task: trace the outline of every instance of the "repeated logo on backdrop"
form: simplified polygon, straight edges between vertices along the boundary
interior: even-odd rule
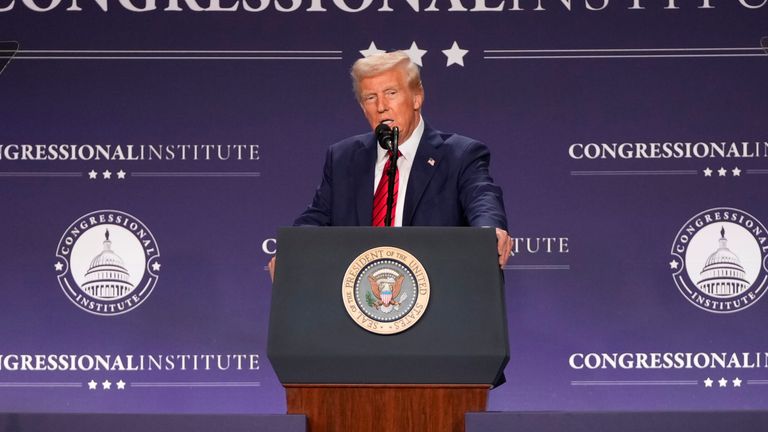
[[[677,234],[672,247],[672,259],[669,264],[673,274],[673,278],[682,295],[695,306],[707,311],[717,313],[731,313],[740,311],[756,303],[765,294],[768,275],[766,264],[768,248],[766,241],[768,234],[765,227],[760,221],[745,211],[732,208],[714,208],[699,213],[686,222]]]
[[[99,315],[119,315],[134,309],[147,299],[155,287],[161,267],[157,242],[148,228],[134,216],[115,210],[100,210],[82,216],[66,229],[57,247],[55,268],[61,288],[73,303],[87,312]]]

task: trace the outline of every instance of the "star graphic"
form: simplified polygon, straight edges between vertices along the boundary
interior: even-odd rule
[[[422,62],[422,58],[427,52],[427,50],[419,49],[415,41],[414,40],[408,50],[405,50],[405,53],[410,57],[411,61],[419,66],[423,66]]]
[[[88,171],[89,179],[96,179],[98,174],[95,170],[92,169],[89,173]]]
[[[727,170],[722,167],[718,170],[719,177],[720,176],[726,176]]]
[[[368,48],[364,50],[359,50],[360,54],[364,57],[368,57],[375,54],[384,53],[385,51],[378,49],[373,41],[372,41]]]
[[[152,264],[152,270],[156,272],[160,270],[161,266],[161,264],[157,261]]]
[[[442,50],[443,54],[447,56],[447,62],[446,67],[450,66],[453,64],[457,64],[464,67],[463,57],[468,53],[468,50],[462,49],[459,47],[456,41],[454,41],[450,49]]]
[[[96,382],[93,379],[87,383],[88,385],[89,390],[96,390],[97,386],[98,383]]]
[[[104,179],[110,179],[112,174],[109,170],[105,170],[102,174],[103,174]]]
[[[112,383],[108,380],[104,380],[106,381],[102,382],[102,387],[104,390],[108,390],[111,389],[111,385]]]
[[[121,170],[117,172],[117,178],[120,179],[125,179],[126,173],[121,168]]]
[[[706,381],[705,379],[704,382],[705,388],[711,388],[713,384],[713,380],[711,378],[707,377]]]
[[[676,260],[669,261],[670,269],[677,269],[679,264],[680,263]]]
[[[57,262],[54,267],[56,271],[62,271],[63,269],[63,264],[61,262]]]
[[[707,177],[711,177],[712,175],[713,170],[708,167],[707,168],[703,170],[704,176]]]
[[[740,176],[741,172],[741,170],[737,167],[735,167],[732,171],[733,176]]]
[[[724,379],[726,378],[721,378],[719,381],[718,379],[719,387],[727,387],[728,380]]]
[[[740,378],[736,377],[732,382],[733,382],[733,387],[741,387],[742,381]]]
[[[120,390],[124,390],[126,384],[122,379],[116,383],[117,385],[117,389]]]

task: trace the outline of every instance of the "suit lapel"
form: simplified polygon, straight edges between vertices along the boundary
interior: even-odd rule
[[[359,182],[356,186],[356,197],[357,221],[359,226],[370,226],[372,222],[373,191],[373,187],[377,154],[375,139],[372,134],[367,141],[362,142],[353,158],[355,173],[352,180]]]
[[[437,171],[441,160],[443,140],[438,132],[426,125],[425,129],[414,159],[410,172],[403,213],[403,226],[408,226],[412,225],[413,216],[422,198],[426,188],[433,176]]]

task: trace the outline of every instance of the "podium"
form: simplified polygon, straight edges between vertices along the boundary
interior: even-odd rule
[[[277,266],[271,303],[268,356],[281,383],[285,386],[289,414],[307,414],[310,432],[343,431],[464,431],[464,413],[485,410],[489,388],[503,381],[503,370],[509,358],[508,338],[502,273],[498,266],[494,228],[401,227],[397,228],[343,227],[297,227],[279,229]]]

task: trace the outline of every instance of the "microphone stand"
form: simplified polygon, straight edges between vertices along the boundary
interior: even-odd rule
[[[388,184],[387,205],[386,213],[384,222],[386,227],[391,227],[393,222],[391,213],[394,205],[394,197],[395,177],[397,170],[397,162],[399,154],[398,148],[399,132],[399,127],[394,127],[392,133],[392,149],[389,158]]]

